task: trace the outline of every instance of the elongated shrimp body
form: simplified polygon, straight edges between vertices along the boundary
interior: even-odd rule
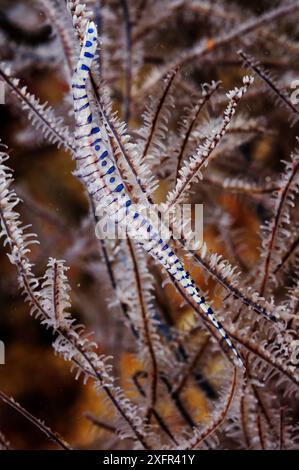
[[[200,308],[204,314],[225,341],[234,355],[239,366],[244,367],[240,356],[221,324],[216,318],[212,309],[206,302],[180,260],[166,241],[160,238],[151,221],[142,215],[135,204],[131,200],[129,194],[116,166],[111,151],[99,124],[94,121],[88,97],[87,86],[91,65],[96,53],[97,43],[97,33],[95,24],[91,21],[87,27],[86,32],[77,67],[72,80],[72,88],[76,121],[77,159],[77,169],[76,173],[84,182],[90,194],[105,210],[110,217],[119,224],[124,224],[128,234],[137,239],[146,251],[153,256],[178,283]]]

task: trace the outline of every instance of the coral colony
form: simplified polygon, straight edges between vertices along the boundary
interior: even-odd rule
[[[5,86],[5,107],[15,112],[18,106],[29,119],[21,136],[26,152],[34,158],[45,145],[74,165],[65,177],[76,181],[87,208],[71,233],[60,215],[50,213],[12,173],[16,158],[9,162],[14,143],[2,134],[0,161],[0,196],[1,238],[28,310],[54,337],[52,346],[57,355],[70,364],[76,378],[95,385],[98,400],[106,405],[99,416],[88,412],[85,417],[100,434],[96,448],[152,449],[298,449],[298,424],[296,420],[296,397],[299,391],[299,311],[298,222],[299,156],[296,146],[299,107],[293,98],[299,52],[298,1],[281,2],[273,10],[245,11],[237,3],[190,0],[114,0],[81,2],[77,0],[38,0],[17,6],[30,11],[32,17],[24,29],[13,21],[9,6],[2,15],[1,55],[6,35],[12,42],[0,65],[0,77]],[[56,73],[64,87],[61,102],[52,107],[42,102],[24,84],[28,71],[37,67]],[[52,441],[52,447],[75,448],[15,399],[0,391],[0,400],[26,418]],[[36,236],[23,221],[19,208],[27,206],[37,218],[43,215],[67,241],[62,249],[55,241],[55,234]],[[190,243],[198,234],[190,232],[197,214],[191,210],[178,217],[183,204],[203,204],[203,243]],[[90,282],[98,286],[92,294],[77,289],[72,279],[73,270],[88,272]],[[137,365],[125,380],[120,380],[123,355],[130,353]],[[4,421],[0,436],[0,448],[15,447],[6,440]],[[107,237],[106,225],[116,227],[125,236]],[[40,31],[31,31],[34,21],[44,22]],[[58,186],[64,177],[56,173]]]

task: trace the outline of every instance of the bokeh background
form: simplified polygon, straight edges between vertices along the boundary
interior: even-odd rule
[[[29,124],[27,118],[6,90],[6,103],[0,106],[0,138],[7,145],[10,156],[9,164],[14,170],[15,188],[24,202],[20,208],[24,221],[31,224],[42,245],[34,248],[32,257],[39,275],[43,274],[48,257],[64,258],[70,267],[69,276],[72,289],[72,313],[94,331],[101,350],[114,355],[115,370],[122,384],[126,386],[131,375],[138,367],[129,333],[108,305],[111,293],[104,268],[99,264],[100,256],[84,192],[79,182],[71,173],[75,166],[68,154],[45,142]],[[85,413],[101,414],[104,407],[90,384],[83,385],[81,380],[75,381],[68,364],[54,355],[51,345],[52,337],[28,314],[29,310],[18,290],[15,270],[6,257],[5,250],[0,249],[0,338],[6,345],[6,364],[0,366],[0,389],[12,396],[25,407],[76,446],[82,448],[100,447],[107,437],[107,432],[94,427],[85,417]],[[48,101],[59,113],[68,88],[66,81],[49,60],[49,53],[44,60],[44,48],[52,49],[54,62],[57,43],[50,25],[37,1],[0,1],[0,59],[7,62],[13,59],[16,65],[18,52],[23,61],[16,75],[43,101]],[[295,132],[289,125],[286,114],[266,95],[260,102],[248,99],[245,110],[253,114],[267,114],[272,132],[258,135],[239,149],[243,160],[253,173],[278,175],[282,167],[280,159],[288,154],[293,145]],[[235,230],[240,229],[246,236],[247,246],[228,253],[223,237],[214,224],[205,226],[205,239],[210,249],[225,253],[246,272],[257,262],[259,255],[258,228],[268,211],[267,203],[257,197],[253,201],[240,196],[216,191],[211,197],[233,218]],[[214,33],[208,18],[213,12],[188,14],[180,8],[172,20],[160,25],[153,38],[148,41],[149,56],[161,54],[165,56],[172,47],[191,47],[201,36]],[[49,441],[21,416],[0,402],[0,427],[15,449],[55,448],[54,444]],[[235,84],[244,73],[239,64],[236,44],[222,55],[223,63],[217,56],[203,67],[197,67],[192,78],[197,84],[209,80],[222,80],[225,91]],[[159,300],[170,323],[183,327],[192,315],[187,307],[180,308],[180,298],[169,288],[160,293]],[[269,41],[263,46],[259,43],[259,56],[272,65],[278,75],[285,72],[285,66],[279,65],[284,59],[282,51]],[[259,0],[230,2],[226,4],[258,15],[281,2]],[[200,408],[203,420],[207,405],[205,394],[195,388],[190,390],[188,399],[195,410]],[[115,107],[121,109],[121,95],[114,91]],[[156,198],[161,199],[166,190],[162,183]],[[196,280],[203,282],[202,272],[193,270]],[[298,56],[292,62],[292,70],[299,70]],[[292,32],[294,41],[299,38],[299,30]],[[32,61],[32,51],[39,60]],[[287,20],[282,27],[288,28]]]

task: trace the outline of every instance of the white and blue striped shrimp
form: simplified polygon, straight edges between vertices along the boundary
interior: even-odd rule
[[[200,308],[204,314],[225,341],[234,355],[239,366],[243,367],[242,359],[221,324],[216,318],[212,309],[206,302],[180,260],[175,254],[167,242],[160,237],[153,227],[151,221],[142,215],[135,204],[131,200],[125,185],[114,162],[113,154],[107,141],[105,132],[95,120],[92,114],[88,98],[87,83],[92,62],[96,52],[97,44],[97,33],[95,24],[91,21],[87,27],[85,36],[80,56],[72,82],[72,89],[75,109],[77,152],[77,169],[76,174],[82,179],[94,201],[104,207],[108,215],[119,224],[125,223],[128,234],[136,237],[145,250],[161,263],[167,271],[179,284]]]

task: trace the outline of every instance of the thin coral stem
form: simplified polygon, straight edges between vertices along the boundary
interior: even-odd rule
[[[130,416],[126,413],[118,399],[114,394],[110,387],[107,386],[103,380],[102,376],[79,343],[80,342],[74,340],[74,337],[70,336],[69,332],[61,329],[58,324],[56,331],[71,344],[74,349],[79,353],[89,366],[93,374],[91,375],[89,370],[85,370],[84,365],[81,366],[87,375],[90,375],[99,382],[100,386],[104,391],[120,415],[127,423],[136,437],[145,449],[149,448],[147,443],[142,433],[137,428]],[[16,264],[24,291],[26,293],[28,302],[45,318],[49,318],[48,314],[41,304],[39,299],[31,287],[31,283],[28,277],[28,273],[23,265],[22,258],[16,260]],[[11,249],[11,251],[19,252],[18,242],[14,240],[14,237],[9,225],[6,220],[4,212],[0,205],[0,216],[5,228]]]
[[[232,404],[236,389],[237,383],[237,372],[235,367],[233,373],[231,387],[228,393],[225,405],[224,405],[223,409],[219,414],[218,418],[203,432],[197,437],[191,441],[190,445],[188,445],[186,449],[189,450],[195,449],[205,440],[217,429],[220,427],[226,418]]]
[[[179,68],[195,59],[198,61],[211,53],[216,51],[221,48],[240,38],[244,38],[247,35],[267,24],[269,24],[290,14],[295,13],[299,10],[299,4],[287,4],[264,14],[257,18],[250,19],[226,34],[217,36],[195,46],[189,51],[162,67],[160,73],[149,79],[137,93],[138,94],[134,97],[139,99],[148,93],[151,88],[171,69],[179,67]]]
[[[266,446],[264,436],[263,428],[262,423],[262,419],[261,415],[257,413],[257,424],[258,432],[261,448],[262,450],[266,450]]]
[[[130,115],[131,98],[132,76],[132,38],[131,40],[132,32],[132,25],[130,16],[130,12],[127,0],[119,0],[123,13],[124,20],[125,40],[125,84],[124,107],[124,116],[125,122],[129,123]]]
[[[159,373],[157,360],[154,346],[152,340],[150,328],[149,321],[146,304],[143,293],[143,289],[141,277],[139,272],[138,261],[134,248],[132,240],[128,239],[127,244],[133,264],[133,270],[135,277],[137,294],[138,296],[139,302],[143,325],[145,341],[148,349],[151,363],[151,367],[150,380],[151,381],[149,403],[149,408],[154,408],[157,400],[157,393],[158,379]]]
[[[273,272],[275,274],[277,274],[285,265],[292,256],[297,250],[297,249],[299,246],[299,237],[297,237],[288,248],[288,250],[284,255],[281,260],[280,263],[278,263]]]
[[[4,392],[0,391],[0,398],[2,402],[8,405],[20,414],[29,421],[44,434],[52,441],[59,445],[62,449],[67,450],[72,450],[71,446],[60,436],[55,432],[54,432],[45,424],[41,420],[37,418],[31,413],[23,407],[12,398],[6,395]]]
[[[214,86],[209,87],[207,91],[206,90],[196,107],[196,111],[193,115],[192,119],[190,119],[189,125],[186,130],[180,149],[177,160],[177,166],[175,182],[178,179],[183,157],[188,143],[192,132],[194,129],[198,119],[206,103],[210,100],[212,96],[219,88],[221,82],[217,82]]]
[[[209,343],[209,338],[206,338],[203,344],[198,350],[196,354],[194,356],[183,372],[180,379],[174,389],[174,393],[179,394],[181,393],[194,369],[199,361],[201,356],[203,355]]]
[[[299,157],[296,162],[296,159],[292,165],[292,169],[288,176],[284,185],[280,190],[278,194],[278,203],[276,204],[274,217],[270,234],[267,245],[267,250],[265,258],[260,287],[260,292],[263,296],[266,290],[270,272],[273,252],[276,238],[279,228],[280,221],[283,214],[283,210],[292,184],[296,176],[299,166]]]
[[[295,122],[299,117],[299,111],[294,105],[285,92],[283,92],[271,77],[268,71],[264,69],[250,56],[242,51],[239,51],[239,55],[244,61],[246,67],[250,69],[258,75],[267,85],[272,92],[278,97],[280,101],[291,113],[295,115]]]
[[[145,158],[152,143],[155,133],[156,127],[159,121],[159,118],[164,107],[164,105],[170,90],[173,82],[176,75],[176,69],[174,69],[169,75],[166,79],[166,85],[156,107],[155,113],[152,119],[151,123],[148,137],[144,147],[141,160],[143,161]]]
[[[114,426],[97,418],[97,417],[92,414],[88,412],[85,412],[84,415],[92,424],[110,433],[116,434],[117,436],[117,428]]]
[[[60,129],[60,127],[54,123],[52,118],[51,121],[43,111],[46,109],[44,107],[42,111],[42,106],[37,107],[38,102],[32,94],[31,97],[36,101],[34,105],[28,97],[28,94],[26,90],[20,88],[14,84],[14,80],[12,79],[0,68],[0,77],[4,80],[15,95],[19,99],[21,103],[25,104],[26,108],[29,109],[32,114],[35,115],[39,122],[43,124],[55,138],[59,144],[68,150],[71,154],[75,154],[75,147],[71,139],[69,131]],[[60,118],[56,118],[57,124]]]
[[[244,379],[244,381],[242,385],[242,395],[240,401],[240,411],[241,423],[245,444],[247,449],[251,448],[250,447],[250,439],[247,427],[248,427],[248,417],[246,411],[246,395],[247,383]]]
[[[152,414],[163,431],[170,439],[174,444],[178,445],[178,443],[174,436],[169,427],[158,411],[153,407],[152,407],[148,409],[147,416],[146,416],[148,423],[150,420]],[[133,375],[132,379],[139,393],[142,397],[146,397],[146,394],[143,387],[140,382],[141,377],[142,378],[146,378],[148,377],[148,373],[144,371],[138,371]]]

